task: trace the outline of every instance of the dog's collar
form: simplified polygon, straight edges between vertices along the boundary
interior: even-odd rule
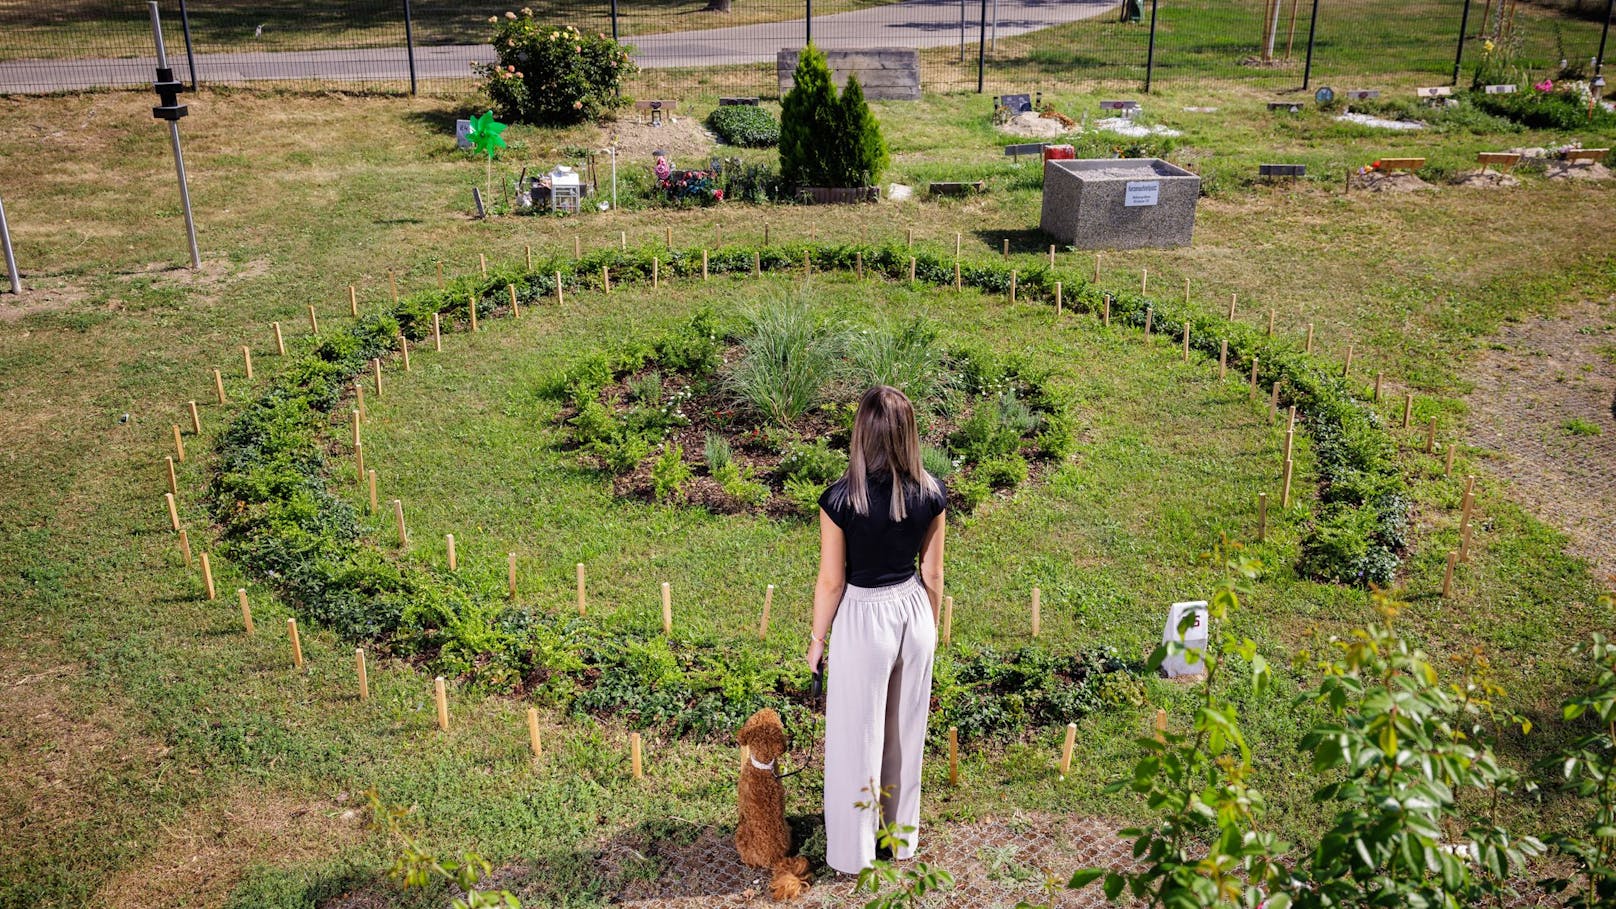
[[[748,755],[748,759],[753,767],[758,770],[766,772],[773,772],[776,761],[772,760],[766,763],[760,762],[754,757]]]

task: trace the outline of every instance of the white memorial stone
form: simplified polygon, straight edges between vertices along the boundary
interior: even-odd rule
[[[1187,650],[1205,653],[1208,637],[1207,633],[1208,613],[1206,600],[1172,603],[1164,630],[1162,640],[1163,644],[1178,642],[1183,644]],[[1170,678],[1205,674],[1205,665],[1199,662],[1193,664],[1189,663],[1185,654],[1169,655],[1163,662],[1161,667],[1166,676]],[[1178,629],[1186,616],[1194,613],[1194,624],[1180,638]]]

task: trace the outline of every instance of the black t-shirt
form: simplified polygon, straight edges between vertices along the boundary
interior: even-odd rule
[[[859,515],[844,494],[845,480],[839,480],[822,494],[818,502],[833,522],[843,530],[846,541],[846,584],[864,588],[883,587],[903,582],[914,576],[926,532],[934,519],[946,509],[946,489],[939,483],[942,494],[934,496],[912,487],[907,494],[905,520],[896,523],[890,519],[891,480],[889,476],[870,477],[867,488],[869,514]]]

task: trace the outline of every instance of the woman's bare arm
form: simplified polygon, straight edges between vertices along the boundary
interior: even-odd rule
[[[806,659],[811,671],[817,668],[823,653],[825,637],[828,633],[846,587],[846,541],[842,530],[822,509],[820,513],[821,553],[819,570],[814,592],[811,640]]]
[[[946,513],[939,513],[928,528],[923,542],[920,559],[920,572],[922,583],[927,592],[934,615],[934,622],[939,620],[944,588],[944,555],[946,528]]]

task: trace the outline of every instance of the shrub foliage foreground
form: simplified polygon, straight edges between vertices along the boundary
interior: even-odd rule
[[[667,640],[629,611],[585,618],[528,610],[460,573],[438,571],[387,555],[363,539],[356,513],[329,485],[322,434],[357,374],[395,349],[400,334],[418,341],[429,336],[434,316],[494,315],[514,287],[518,300],[530,306],[554,298],[558,277],[567,291],[601,286],[601,267],[610,267],[613,282],[649,281],[655,258],[674,277],[701,274],[701,251],[600,250],[575,262],[549,261],[538,269],[459,279],[445,289],[422,292],[326,335],[312,351],[300,356],[231,422],[218,441],[217,469],[210,487],[210,506],[228,554],[310,620],[487,689],[526,692],[557,705],[700,736],[726,733],[759,706],[777,706],[796,722],[804,722],[805,671],[780,637],[763,645],[679,635]],[[1395,567],[1407,510],[1390,440],[1379,428],[1378,417],[1331,370],[1239,324],[1154,306],[1154,325],[1176,332],[1189,317],[1196,345],[1215,356],[1218,338],[1228,338],[1235,362],[1258,356],[1260,380],[1280,382],[1315,436],[1325,505],[1304,539],[1304,559],[1320,576],[1360,582],[1385,577]],[[1004,655],[958,648],[939,655],[936,722],[970,735],[1012,738],[1034,725],[1066,723],[1112,698],[1130,698],[1129,666],[1110,653],[1069,660],[1026,648],[1007,670]],[[814,269],[851,268],[860,257],[865,268],[894,279],[908,276],[911,251],[900,246],[786,246],[720,248],[707,259],[710,272],[785,271],[809,262]],[[1071,305],[1099,309],[1102,295],[1073,273],[1034,265],[1017,279],[1026,300],[1051,300],[1055,280],[1063,280]],[[960,283],[989,292],[1007,292],[1011,276],[1007,266],[961,263]],[[912,262],[916,280],[943,286],[955,280],[954,260],[919,251]],[[1126,293],[1110,301],[1113,319],[1142,325],[1152,302]]]

